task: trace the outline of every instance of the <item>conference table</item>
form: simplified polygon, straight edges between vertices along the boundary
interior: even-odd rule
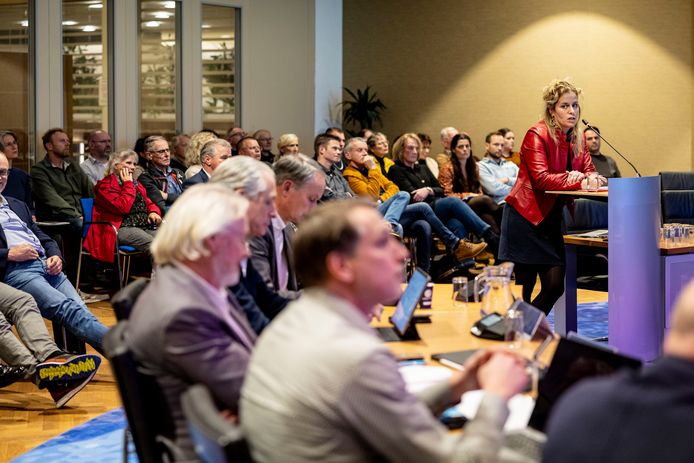
[[[417,327],[421,340],[412,341],[388,342],[388,346],[395,355],[400,357],[414,357],[421,356],[429,363],[439,365],[437,361],[431,359],[432,354],[464,350],[507,346],[505,342],[482,339],[471,334],[470,329],[476,321],[480,320],[480,303],[468,302],[464,308],[454,307],[452,296],[452,284],[435,284],[433,293],[431,309],[417,309],[414,316],[425,315],[430,317],[432,323],[418,323]],[[530,360],[540,341],[525,341],[519,351]],[[380,321],[374,320],[371,326],[391,326],[387,318],[394,312],[394,307],[385,307]],[[544,352],[540,359],[543,363],[548,364],[558,343],[554,342]]]

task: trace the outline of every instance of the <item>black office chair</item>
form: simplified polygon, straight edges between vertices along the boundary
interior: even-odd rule
[[[198,457],[205,463],[242,462],[253,462],[244,437],[238,425],[232,423],[222,417],[207,387],[201,384],[196,384],[188,389],[181,397],[181,405]]]
[[[116,380],[129,426],[125,431],[123,461],[128,462],[128,443],[131,436],[140,462],[162,463],[170,461],[179,461],[183,459],[181,451],[174,443],[174,422],[162,391],[154,377],[145,373],[134,357],[128,345],[127,338],[128,320],[120,322],[107,333],[104,340],[104,347]]]
[[[694,224],[694,172],[660,172],[661,186],[661,199],[662,223],[679,223]]]
[[[111,303],[118,321],[127,320],[137,299],[148,284],[149,280],[142,278],[134,281],[128,284],[114,295],[111,300]]]

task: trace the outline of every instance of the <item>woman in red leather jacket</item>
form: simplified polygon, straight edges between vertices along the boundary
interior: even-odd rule
[[[548,314],[564,290],[565,258],[562,228],[562,210],[565,204],[564,198],[545,191],[556,190],[575,190],[587,187],[587,176],[598,175],[589,154],[583,150],[583,141],[577,126],[580,116],[579,96],[581,91],[572,84],[565,81],[554,81],[542,91],[545,107],[543,119],[528,130],[521,146],[521,163],[517,182],[506,199],[507,204],[502,218],[499,259],[515,263],[516,283],[523,285],[523,299]],[[535,298],[530,300],[538,274],[541,282],[541,291]],[[606,180],[601,178],[601,183],[606,184]]]
[[[89,228],[84,247],[98,260],[113,262],[116,239],[119,245],[129,245],[141,251],[148,251],[157,227],[162,221],[160,208],[150,200],[143,185],[132,178],[138,159],[137,154],[131,150],[124,150],[111,155],[107,168],[107,175],[95,185],[95,197],[93,211],[93,220],[111,223],[117,230],[117,237],[111,226],[93,225]]]

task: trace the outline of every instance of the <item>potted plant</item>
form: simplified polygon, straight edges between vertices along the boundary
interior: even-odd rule
[[[340,104],[343,110],[343,123],[351,125],[354,130],[348,132],[353,136],[363,129],[367,128],[374,129],[377,123],[382,126],[381,116],[386,107],[382,101],[377,96],[376,92],[369,86],[362,90],[357,88],[355,92],[345,87],[344,90],[350,99],[343,100]]]

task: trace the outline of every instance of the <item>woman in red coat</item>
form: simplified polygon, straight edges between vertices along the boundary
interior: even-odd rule
[[[133,150],[125,150],[112,154],[108,164],[106,177],[95,185],[95,198],[93,212],[93,221],[111,222],[117,231],[118,244],[131,246],[141,251],[148,251],[157,227],[162,221],[160,209],[148,198],[144,186],[133,179],[133,174],[138,161],[138,155]],[[102,225],[91,225],[85,243],[85,248],[98,260],[113,262],[116,239],[113,228]]]
[[[583,150],[582,138],[577,126],[580,116],[579,96],[580,90],[567,81],[554,81],[542,91],[545,108],[543,119],[528,130],[521,146],[521,163],[517,182],[506,199],[502,222],[499,259],[515,263],[516,283],[523,285],[523,299],[548,314],[564,290],[565,258],[562,228],[562,211],[565,204],[563,197],[545,192],[552,190],[575,190],[587,187],[587,176],[597,176],[597,172],[588,153]],[[530,300],[538,274],[541,282],[541,291],[535,298]],[[601,183],[606,185],[606,180],[600,176]]]

